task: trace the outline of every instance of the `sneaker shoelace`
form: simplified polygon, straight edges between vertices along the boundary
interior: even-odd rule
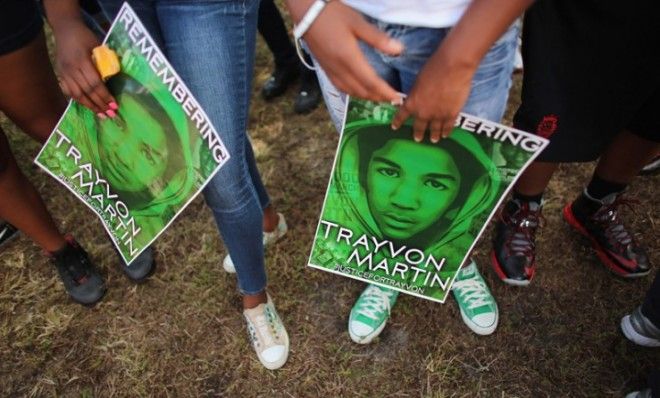
[[[539,209],[535,211],[531,210],[527,203],[523,203],[517,212],[507,220],[502,221],[515,225],[515,232],[509,236],[506,245],[514,255],[521,255],[527,257],[533,256],[534,252],[534,241],[536,231],[544,219]]]
[[[360,301],[360,306],[357,313],[376,321],[380,319],[380,314],[386,310],[388,315],[391,310],[390,298],[388,294],[380,289],[375,287],[369,287],[364,293]]]
[[[491,304],[490,295],[484,282],[474,278],[463,280],[455,281],[453,287],[462,298],[463,296],[468,303],[468,309],[472,309]]]
[[[606,204],[597,211],[592,218],[597,222],[604,227],[606,235],[612,242],[621,247],[626,247],[633,242],[633,238],[620,221],[618,217],[618,210],[620,206],[625,206],[634,211],[632,205],[639,203],[638,201],[625,199],[618,197],[611,203]]]
[[[256,329],[261,336],[266,347],[270,346],[274,344],[273,334],[271,332],[271,326],[268,320],[265,315],[257,315],[254,320]]]

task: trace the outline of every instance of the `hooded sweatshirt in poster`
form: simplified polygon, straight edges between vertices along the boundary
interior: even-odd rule
[[[153,242],[200,191],[220,167],[229,159],[229,155],[203,110],[168,62],[128,4],[124,4],[104,41],[120,57],[121,71],[106,81],[107,87],[119,103],[116,117],[101,119],[90,110],[72,101],[37,158],[37,163],[74,193],[99,216],[124,260],[129,264],[145,248]]]
[[[396,108],[388,104],[380,104],[351,98],[348,109],[310,259],[310,266],[443,303],[456,274],[509,188],[526,165],[530,163],[548,143],[545,139],[464,114],[460,115],[450,136],[434,144],[427,140],[418,143],[413,140],[411,122],[394,131],[389,127]]]

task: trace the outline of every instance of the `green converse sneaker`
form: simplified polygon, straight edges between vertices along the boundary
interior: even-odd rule
[[[250,309],[244,309],[243,313],[247,324],[249,336],[259,359],[263,366],[270,370],[274,370],[282,367],[288,359],[289,349],[289,337],[271,299],[270,295],[268,295],[267,302]]]
[[[288,231],[288,227],[286,221],[282,213],[278,213],[278,224],[274,231],[270,232],[263,232],[263,243],[265,249],[268,246],[273,244],[285,235]],[[236,272],[234,264],[230,256],[227,254],[223,261],[223,268],[226,272],[230,273],[234,273]]]
[[[462,267],[459,271],[452,287],[452,292],[458,304],[463,321],[473,332],[479,335],[488,335],[494,332],[498,323],[498,308],[495,300],[478,270],[474,260],[470,259],[470,263]]]
[[[370,284],[362,293],[352,308],[349,319],[348,328],[351,339],[355,342],[361,344],[368,344],[381,333],[385,326],[389,317],[392,306],[394,305],[398,296],[398,291],[380,287]]]

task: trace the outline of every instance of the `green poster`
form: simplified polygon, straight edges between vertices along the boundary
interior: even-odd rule
[[[309,262],[309,266],[440,302],[444,302],[458,270],[467,257],[503,198],[519,174],[547,145],[546,139],[465,114],[460,115],[450,136],[436,144],[426,140],[420,143],[413,141],[411,122],[394,132],[389,126],[396,109],[393,105],[350,99],[323,208]]]
[[[101,119],[88,109],[72,100],[35,162],[73,192],[101,218],[103,224],[125,261],[129,263],[145,248],[152,243],[199,192],[222,165],[230,158],[206,115],[150,36],[129,5],[125,3],[112,25],[104,43],[116,52],[120,59],[122,71],[105,82],[119,104],[116,118]]]

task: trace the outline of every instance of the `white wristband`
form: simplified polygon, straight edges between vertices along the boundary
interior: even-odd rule
[[[294,27],[293,32],[294,37],[297,41],[304,35],[329,1],[330,0],[315,0],[298,24]]]

